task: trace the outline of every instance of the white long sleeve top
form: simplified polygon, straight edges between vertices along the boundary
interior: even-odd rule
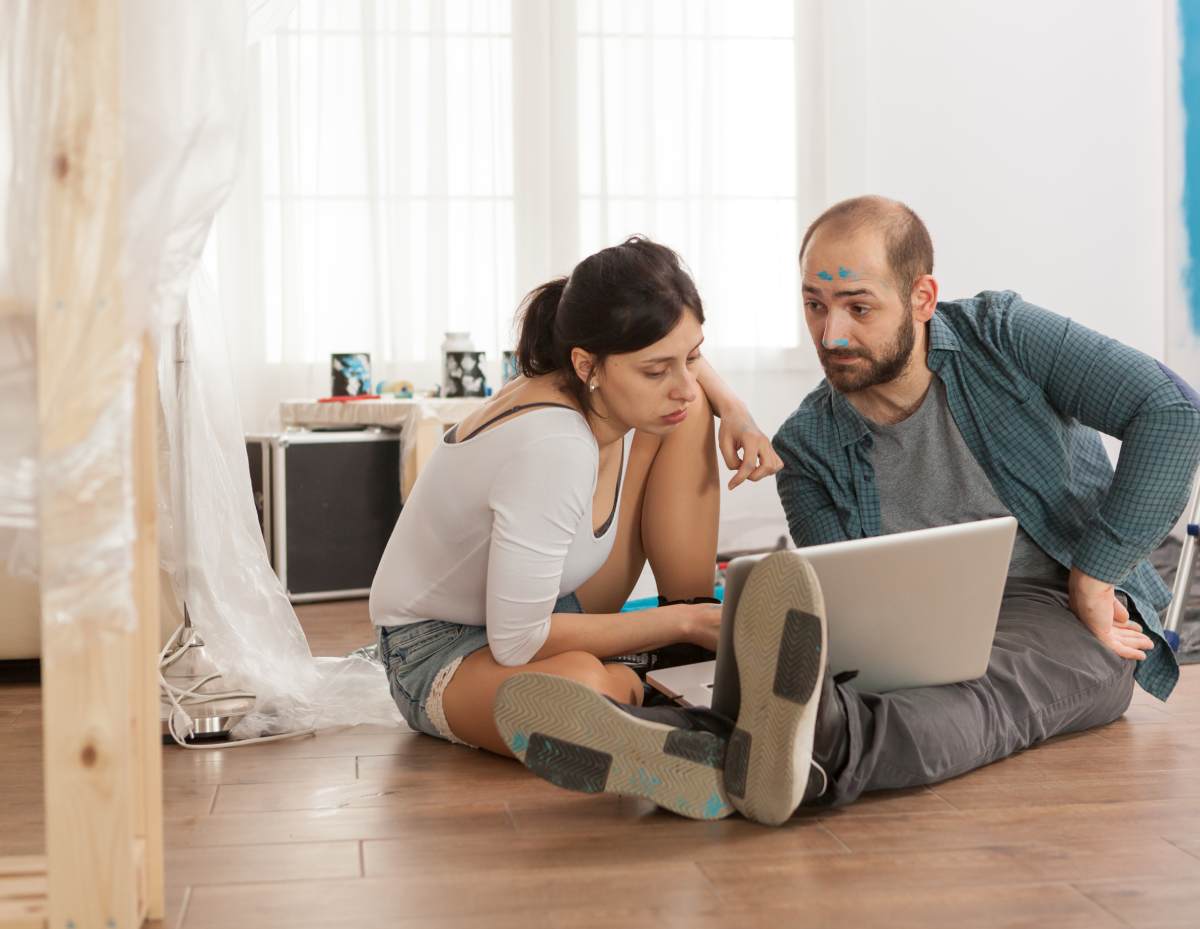
[[[431,455],[405,503],[376,572],[370,595],[370,616],[375,625],[393,626],[433,619],[486,626],[490,648],[497,662],[512,667],[528,662],[547,641],[555,600],[576,590],[605,563],[615,540],[630,437],[626,437],[611,518],[598,536],[594,531],[592,505],[599,472],[598,446],[582,415],[568,407],[546,406],[522,412],[461,442],[450,431]]]

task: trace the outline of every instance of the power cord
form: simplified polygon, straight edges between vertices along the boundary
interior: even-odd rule
[[[284,740],[316,734],[312,728],[256,738],[199,744],[188,743],[187,739],[193,735],[194,727],[185,706],[192,707],[229,699],[255,699],[255,694],[242,691],[233,691],[200,693],[200,688],[222,677],[220,673],[209,674],[185,689],[177,687],[165,679],[164,672],[186,655],[189,649],[201,646],[194,628],[182,623],[171,636],[159,654],[158,673],[160,688],[171,707],[167,720],[167,731],[178,746],[193,750],[224,749]],[[179,718],[187,720],[186,731],[181,735],[176,725]]]

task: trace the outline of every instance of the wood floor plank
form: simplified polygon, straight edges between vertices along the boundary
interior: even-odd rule
[[[289,759],[355,756],[362,755],[412,755],[411,745],[415,740],[427,738],[406,729],[365,724],[360,726],[340,727],[272,744],[271,751],[272,758]],[[220,750],[226,752],[251,752],[252,746],[241,748]],[[189,751],[176,747],[168,746],[167,753]]]
[[[545,800],[561,791],[536,777],[514,762],[497,760],[503,767],[513,769],[499,776],[465,777],[450,773],[442,777],[436,769],[409,771],[398,768],[391,773],[381,772],[378,776],[362,777],[353,782],[327,785],[317,783],[221,785],[213,812],[219,813],[348,808],[393,807],[456,805],[468,791],[474,802],[501,804],[511,799]]]
[[[351,783],[357,778],[355,757],[277,758],[263,746],[249,746],[244,748],[205,752],[169,747],[164,750],[164,781],[168,783],[188,783],[206,785],[256,783]]]
[[[847,816],[890,815],[908,813],[929,813],[946,812],[954,809],[946,800],[927,786],[902,790],[880,791],[864,795],[852,805],[843,808],[842,813]]]
[[[1122,844],[1118,855],[1108,848],[1080,848],[1043,842],[936,851],[866,852],[838,856],[767,860],[743,859],[700,865],[723,899],[752,904],[755,899],[786,900],[789,894],[802,900],[811,894],[853,895],[864,890],[901,892],[918,888],[936,889],[980,885],[1002,885],[1125,879],[1140,876],[1165,880],[1200,881],[1200,861],[1160,838]]]
[[[438,836],[450,843],[484,842],[499,849],[515,832],[502,805],[463,804],[455,808],[416,808],[404,810],[352,809],[220,814],[193,817],[167,822],[164,841],[171,848],[295,842],[314,842],[396,838],[420,843],[424,837]]]
[[[1200,859],[1200,836],[1187,839],[1175,839],[1171,842],[1182,850]]]
[[[856,929],[933,929],[940,926],[956,929],[1081,929],[1116,929],[1124,924],[1068,884],[1036,884],[1004,887],[955,887],[881,892],[867,885],[850,895],[819,892],[810,895],[790,894],[791,905],[765,900],[753,908],[732,904],[685,914],[664,910],[646,910],[632,907],[549,913],[555,929],[661,929],[665,927],[684,929],[779,929],[783,927],[852,927]]]
[[[284,926],[291,928],[354,926],[399,925],[426,926],[479,925],[498,926],[548,925],[543,912],[554,910],[596,909],[617,899],[632,899],[647,907],[679,912],[716,902],[712,889],[700,870],[690,863],[662,862],[657,868],[617,867],[606,869],[561,870],[551,879],[530,870],[507,868],[500,857],[492,868],[466,874],[443,865],[435,869],[406,869],[384,878],[287,884],[262,884],[193,888],[184,928],[191,929],[237,925],[241,929]]]
[[[35,684],[11,683],[0,683],[0,709],[9,708],[14,708],[22,710],[36,708],[40,709],[41,698],[39,685]]]
[[[659,856],[671,861],[685,850],[691,860],[702,861],[735,855],[786,856],[844,853],[844,845],[824,828],[820,819],[812,816],[797,817],[784,829],[770,829],[735,816],[715,822],[700,823],[659,810],[649,801],[609,796],[590,796],[561,791],[545,802],[509,802],[508,808],[518,835],[563,841],[583,838],[588,842],[613,844],[646,860]]]
[[[190,886],[353,878],[361,877],[361,860],[359,843],[355,841],[287,843],[265,845],[205,846],[174,847],[167,849],[165,856],[166,882],[172,886]]]
[[[824,819],[823,825],[853,852],[964,848],[1036,842],[1051,834],[1059,843],[1101,843],[1108,847],[1149,837],[1183,840],[1200,833],[1200,800],[1152,801],[1133,800],[1118,804],[1078,804],[1060,807],[1015,807],[959,812],[943,815],[920,814],[867,817],[838,817],[835,812]]]
[[[1146,801],[1200,799],[1200,779],[1195,772],[1169,770],[1150,777],[1139,779],[1136,783],[1092,771],[1042,780],[1034,779],[996,783],[981,783],[970,776],[932,786],[931,791],[961,811],[1008,808],[1015,805],[1034,806],[1065,806],[1100,803],[1123,803],[1134,799]]]
[[[0,856],[45,854],[46,844],[44,816],[40,804],[24,809],[3,808],[0,813]]]
[[[1193,929],[1200,924],[1200,881],[1138,879],[1117,879],[1109,881],[1078,882],[1073,885],[1079,892],[1134,929]]]
[[[795,829],[769,830],[736,817],[713,823],[699,823],[655,811],[644,803],[613,798],[582,798],[595,801],[591,815],[560,814],[555,828],[538,830],[523,822],[517,834],[504,842],[504,860],[507,865],[550,873],[566,869],[594,868],[600,870],[619,865],[638,864],[652,870],[665,862],[688,861],[698,863],[757,857],[770,861],[808,856],[845,854],[845,848],[814,820]],[[494,843],[451,841],[435,835],[418,844],[406,839],[363,842],[364,874],[379,877],[411,868],[425,868],[432,860],[471,871],[492,867],[496,850]]]
[[[1120,729],[1136,724],[1152,724],[1169,722],[1171,718],[1166,711],[1166,705],[1152,698],[1147,702],[1133,701],[1121,718],[1112,723],[1097,730],[1098,733],[1102,735],[1113,729]]]
[[[1097,733],[1097,737],[1108,745],[1118,746],[1126,750],[1173,757],[1178,753],[1192,753],[1200,739],[1200,725],[1181,721],[1164,716],[1162,722],[1144,723],[1136,725],[1106,727],[1104,731]]]

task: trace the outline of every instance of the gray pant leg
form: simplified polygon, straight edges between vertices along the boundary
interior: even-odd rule
[[[859,693],[851,684],[837,686],[848,716],[850,741],[848,763],[834,785],[834,805],[852,802],[864,791],[925,785],[956,776],[1005,757],[1055,735],[1088,729],[1117,719],[1129,705],[1132,696],[1134,661],[1121,659],[1099,643],[1069,609],[1066,592],[1030,582],[1010,581],[1006,589],[986,676],[974,681],[881,694]]]

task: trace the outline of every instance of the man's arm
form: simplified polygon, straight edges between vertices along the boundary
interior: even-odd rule
[[[1065,318],[1017,301],[999,316],[998,342],[1025,374],[1041,387],[1053,408],[1123,442],[1110,488],[1074,550],[1069,582],[1070,608],[1091,632],[1112,651],[1125,659],[1142,660],[1154,644],[1130,618],[1128,611],[1115,594],[1115,586],[1164,537],[1184,507],[1200,453],[1200,399],[1180,378],[1149,356]]]
[[[787,519],[790,534],[795,544],[800,547],[846,540],[847,536],[832,497],[827,489],[802,462],[800,455],[779,434],[773,440],[773,446],[783,462],[783,470],[776,475],[777,491]]]
[[[1193,475],[1200,460],[1200,398],[1173,373],[1147,355],[1063,317],[1018,300],[998,315],[993,332],[1001,348],[1023,373],[1041,387],[1053,408],[1123,442],[1111,487],[1074,550],[1074,564],[1082,573],[1107,584],[1116,584],[1165,537],[1186,504]]]

